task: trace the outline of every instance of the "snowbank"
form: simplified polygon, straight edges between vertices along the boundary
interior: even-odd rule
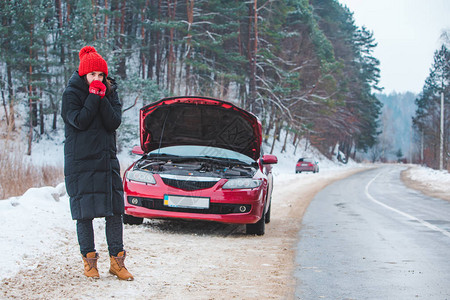
[[[411,179],[419,181],[422,180],[425,184],[430,185],[436,188],[443,189],[447,189],[450,185],[450,173],[445,170],[441,171],[421,166],[416,166],[412,171],[411,175]]]
[[[34,268],[36,259],[41,253],[55,251],[61,244],[65,242],[65,238],[63,234],[67,229],[71,229],[74,225],[70,215],[68,200],[65,189],[65,185],[62,183],[55,187],[30,188],[22,197],[13,197],[9,199],[0,201],[0,251],[4,254],[0,256],[0,263],[2,271],[0,274],[0,279],[8,275],[11,276],[16,272],[22,268]]]
[[[448,171],[444,170],[441,171],[421,166],[413,165],[413,167],[407,172],[410,179],[420,184],[425,186],[429,190],[430,190],[450,195],[450,174]]]

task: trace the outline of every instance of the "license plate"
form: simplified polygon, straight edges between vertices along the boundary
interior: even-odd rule
[[[199,197],[183,196],[169,195],[165,195],[164,198],[164,205],[170,207],[185,208],[204,209],[208,209],[209,207],[210,199],[206,197]]]

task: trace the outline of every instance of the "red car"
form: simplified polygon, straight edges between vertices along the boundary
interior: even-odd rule
[[[318,162],[312,159],[304,158],[300,158],[296,164],[295,172],[298,173],[309,171],[314,173],[319,172],[319,169]]]
[[[183,97],[164,98],[140,109],[140,146],[134,148],[132,152],[143,156],[127,169],[123,179],[125,207],[124,223],[133,224],[141,224],[144,218],[175,218],[205,220],[229,223],[246,224],[246,233],[251,234],[263,235],[265,231],[265,224],[270,222],[272,183],[271,165],[278,162],[275,155],[261,155],[262,131],[261,124],[256,116],[230,103],[212,98],[187,96]]]

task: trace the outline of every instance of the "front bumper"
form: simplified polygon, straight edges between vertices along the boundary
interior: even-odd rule
[[[267,184],[262,184],[260,187],[252,189],[245,189],[225,190],[221,188],[224,182],[219,182],[210,188],[192,191],[188,191],[164,185],[158,177],[156,185],[148,185],[136,182],[125,181],[124,189],[125,213],[136,217],[147,218],[176,218],[215,221],[225,223],[250,224],[258,222],[261,218],[264,207],[265,191]],[[171,207],[164,205],[164,195],[171,195],[191,197],[205,197],[210,199],[209,206],[207,209],[201,209],[178,207]]]

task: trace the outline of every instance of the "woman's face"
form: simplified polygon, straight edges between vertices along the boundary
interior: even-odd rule
[[[104,77],[105,76],[103,72],[98,71],[94,71],[86,74],[86,78],[88,82],[89,85],[95,80],[103,81]]]

